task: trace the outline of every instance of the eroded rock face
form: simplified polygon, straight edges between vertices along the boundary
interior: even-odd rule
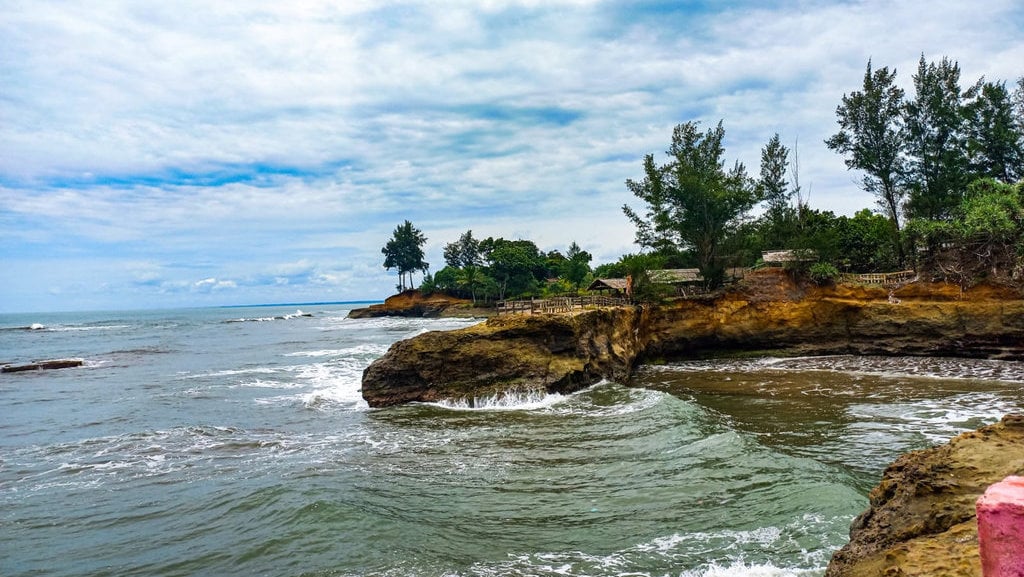
[[[975,502],[988,486],[1009,476],[1024,474],[1024,415],[1012,415],[1003,418],[1000,423],[958,436],[945,446],[905,454],[887,468],[880,483],[869,493],[870,507],[853,522],[850,543],[834,554],[825,577],[927,576],[934,577],[982,577],[978,550]]]
[[[394,344],[388,352],[364,370],[362,395],[372,407],[387,406],[406,402],[468,399],[516,390],[539,390],[564,393],[575,391],[607,378],[625,379],[630,374],[642,344],[637,336],[644,312],[640,309],[627,308],[586,311],[575,315],[512,315],[492,318],[478,325],[454,331],[434,331]]]
[[[492,318],[482,325],[448,333],[429,333],[396,344],[363,373],[363,396],[372,406],[491,395],[515,388],[566,392],[604,379],[625,380],[636,363],[651,360],[677,360],[738,351],[763,351],[778,354],[837,354],[942,355],[1024,360],[1024,298],[1013,290],[985,287],[962,291],[956,285],[917,283],[891,293],[879,287],[845,286],[821,288],[796,285],[782,270],[767,270],[751,276],[738,288],[711,298],[682,300],[658,307],[627,307],[565,315],[514,315]]]
[[[407,317],[437,317],[448,316],[471,317],[484,317],[493,315],[493,308],[485,307],[474,307],[472,301],[465,299],[461,299],[438,293],[425,296],[417,290],[408,290],[387,298],[384,303],[351,310],[348,315],[349,318],[368,318],[388,316]]]

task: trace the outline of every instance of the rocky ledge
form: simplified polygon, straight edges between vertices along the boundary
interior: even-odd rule
[[[566,392],[603,379],[625,380],[637,364],[648,360],[669,361],[734,352],[760,351],[775,354],[802,354],[945,355],[1024,360],[1024,296],[1010,288],[981,286],[968,290],[949,284],[915,283],[891,292],[883,288],[848,285],[828,287],[805,286],[794,282],[784,271],[769,269],[750,276],[738,287],[713,297],[682,300],[654,307],[624,307],[555,315],[513,315],[489,318],[485,323],[457,331],[428,333],[396,344],[363,373],[363,396],[372,407],[406,402],[465,399],[524,388]]]
[[[1024,415],[1008,415],[1000,423],[955,437],[949,444],[904,455],[887,468],[880,483],[869,494],[870,507],[852,524],[850,542],[834,554],[825,577],[924,577],[982,577],[974,504],[989,485],[999,482],[1009,475],[1024,475]]]
[[[370,365],[364,372],[362,394],[370,405],[377,407],[416,401],[432,401],[457,399],[471,402],[475,397],[498,396],[506,393],[540,391],[566,393],[581,389],[604,378],[625,379],[630,375],[642,345],[636,328],[642,325],[642,308],[592,310],[573,315],[549,315],[537,316],[511,315],[491,318],[483,323],[455,331],[434,331],[394,344],[387,354]]]
[[[387,298],[384,303],[374,305],[364,308],[354,309],[348,314],[348,318],[367,318],[391,316],[396,317],[487,317],[493,315],[493,308],[474,306],[472,301],[448,296],[443,294],[424,295],[417,290],[408,290]]]

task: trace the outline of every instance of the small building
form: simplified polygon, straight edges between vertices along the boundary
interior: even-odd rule
[[[818,260],[818,256],[817,251],[810,249],[799,249],[795,250],[786,250],[764,251],[762,254],[762,261],[768,266],[785,266],[786,264],[806,262],[814,262]]]
[[[601,292],[606,291],[610,291],[614,294],[624,294],[627,289],[627,279],[623,278],[597,278],[587,288],[588,291],[596,291]]]

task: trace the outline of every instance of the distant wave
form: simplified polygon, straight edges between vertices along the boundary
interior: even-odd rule
[[[241,318],[225,320],[228,323],[251,322],[266,322],[280,320],[290,320],[303,317],[313,317],[313,313],[308,313],[298,310],[294,313],[269,317],[263,317]]]

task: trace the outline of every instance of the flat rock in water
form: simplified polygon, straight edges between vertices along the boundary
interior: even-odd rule
[[[20,372],[38,370],[47,370],[68,368],[72,368],[82,366],[84,362],[82,359],[52,359],[17,365],[7,365],[0,368],[0,372],[7,373]]]

